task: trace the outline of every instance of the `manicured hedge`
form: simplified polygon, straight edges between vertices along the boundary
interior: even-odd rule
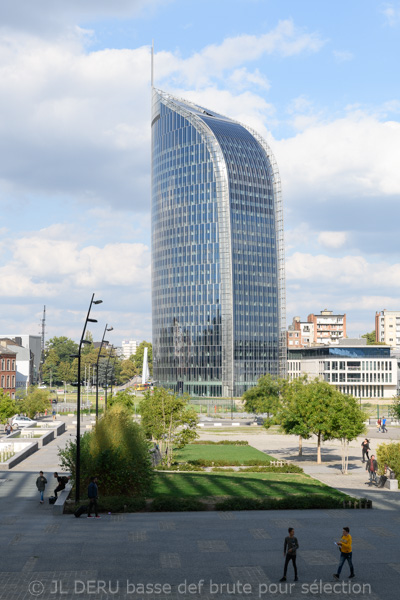
[[[154,499],[150,507],[150,512],[172,512],[195,511],[202,511],[207,510],[207,506],[198,500],[191,498],[177,498],[166,496],[161,496]]]
[[[343,508],[343,497],[340,498],[315,494],[307,497],[300,497],[288,496],[284,498],[272,498],[258,499],[238,497],[231,497],[216,503],[216,510],[223,511],[246,510],[281,510],[288,509],[292,510],[297,509],[338,509]],[[345,497],[346,503],[350,500],[353,502],[356,499],[349,497]]]
[[[249,442],[244,440],[232,441],[229,440],[215,441],[199,440],[201,441],[195,441],[191,442],[191,444],[204,445],[226,445],[241,446],[245,446],[249,445]]]
[[[270,464],[269,460],[250,459],[241,461],[233,460],[220,460],[197,459],[187,461],[189,464],[206,467],[223,466],[242,466],[249,465],[266,466]]]

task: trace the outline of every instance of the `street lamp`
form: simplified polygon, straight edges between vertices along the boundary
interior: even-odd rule
[[[108,368],[109,364],[113,349],[113,346],[111,346],[111,350],[109,353],[109,354],[106,367],[105,376],[105,411],[107,408],[107,398],[108,380]]]
[[[81,353],[83,344],[89,344],[92,342],[84,339],[87,325],[88,322],[96,323],[98,320],[90,318],[90,311],[93,304],[101,304],[103,300],[94,300],[95,295],[93,292],[92,296],[79,345],[78,355],[74,355],[78,358],[78,374],[77,397],[77,417],[76,452],[76,475],[75,488],[76,492],[75,496],[76,502],[79,502],[80,494],[80,420],[81,398],[80,390],[81,380]]]
[[[113,327],[112,326],[108,327],[108,324],[106,324],[98,354],[96,365],[96,422],[98,419],[98,398],[99,376],[99,362],[101,354],[102,347],[104,343],[108,344],[109,342],[104,339],[105,336],[107,331],[112,331]]]

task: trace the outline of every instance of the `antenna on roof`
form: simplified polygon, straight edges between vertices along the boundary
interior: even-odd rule
[[[151,55],[151,86],[153,89],[154,85],[154,40],[152,40]]]

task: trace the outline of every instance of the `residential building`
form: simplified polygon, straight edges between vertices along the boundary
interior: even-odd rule
[[[383,311],[376,312],[375,319],[375,336],[377,342],[386,344],[394,348],[400,348],[400,311],[393,311],[384,309]]]
[[[293,319],[292,325],[289,326],[287,333],[287,347],[289,348],[293,347],[297,348],[301,348],[311,346],[314,342],[314,323],[309,321],[305,322],[301,322],[300,317],[295,316]]]
[[[346,314],[333,314],[332,311],[326,309],[321,311],[319,315],[310,314],[307,318],[308,322],[313,324],[313,344],[325,344],[327,345],[338,344],[340,340],[346,338]]]
[[[257,133],[238,123],[215,112],[153,89],[152,126],[152,303],[154,380],[164,387],[198,396],[240,396],[264,374],[286,375],[285,293],[283,223],[279,174],[274,158],[267,144]]]
[[[0,388],[12,398],[15,398],[16,384],[16,352],[11,350],[4,344],[0,342]]]
[[[122,353],[125,360],[129,359],[131,356],[135,354],[137,349],[141,342],[136,340],[123,340],[122,343]]]
[[[15,340],[6,338],[0,339],[0,344],[16,354],[16,374],[15,385],[16,391],[22,390],[23,391],[27,391],[28,387],[33,384],[33,353],[28,349],[18,344]]]
[[[310,379],[318,378],[334,385],[341,392],[362,399],[391,399],[397,395],[398,376],[397,371],[397,358],[391,355],[389,346],[381,346],[367,345],[365,339],[342,340],[336,345],[324,345],[300,349],[288,348],[288,375],[289,381],[307,374]]]
[[[33,356],[33,378],[32,383],[35,384],[39,383],[39,377],[41,357],[41,335],[17,334],[0,334],[0,338],[7,338],[15,341],[19,345],[30,350]]]

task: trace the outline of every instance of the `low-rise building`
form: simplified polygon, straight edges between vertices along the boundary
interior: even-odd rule
[[[131,356],[135,354],[137,349],[141,342],[136,340],[123,340],[122,343],[122,351],[124,359],[128,360]]]
[[[341,392],[362,399],[391,399],[397,395],[397,358],[391,355],[389,346],[381,346],[367,345],[365,339],[360,340],[344,340],[333,346],[318,346],[300,349],[288,348],[288,375],[289,381],[307,374],[310,379],[318,378],[334,385]]]
[[[384,309],[384,311],[376,312],[375,319],[375,335],[377,343],[383,343],[395,348],[400,348],[400,311],[393,311]]]
[[[29,349],[32,354],[33,358],[33,370],[32,383],[36,385],[39,381],[39,377],[41,360],[41,335],[17,334],[0,334],[0,338],[6,338],[15,341],[18,345],[23,347]]]
[[[313,344],[314,336],[314,326],[313,322],[302,322],[298,316],[293,318],[292,325],[289,326],[287,333],[287,347],[290,348],[290,347],[301,348],[310,346]]]
[[[334,314],[331,310],[323,309],[319,315],[310,314],[307,318],[308,322],[313,324],[313,344],[324,344],[329,345],[334,344],[338,344],[340,340],[346,338],[346,314]]]
[[[3,388],[4,393],[8,394],[11,398],[15,398],[16,384],[16,352],[13,351],[7,348],[7,346],[0,343],[0,388]]]

